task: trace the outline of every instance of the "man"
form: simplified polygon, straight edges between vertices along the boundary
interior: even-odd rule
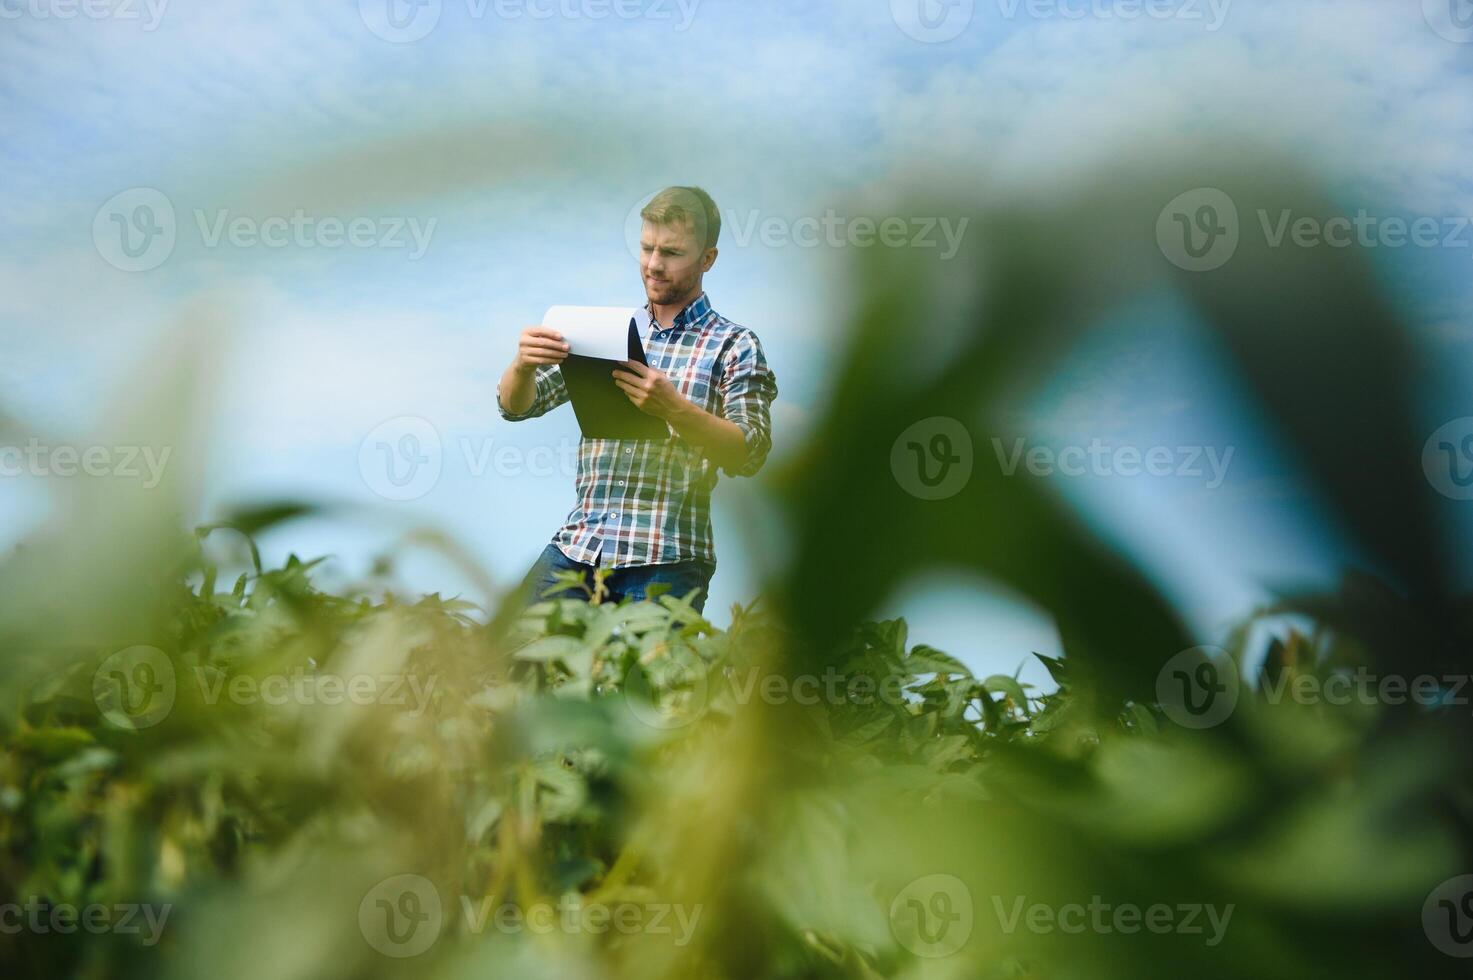
[[[717,315],[703,289],[703,277],[716,261],[721,219],[711,196],[698,187],[672,187],[660,192],[642,211],[640,268],[651,322],[642,340],[649,366],[623,360],[612,372],[614,382],[637,408],[668,423],[669,440],[581,439],[576,484],[579,501],[527,576],[531,602],[542,598],[560,571],[577,570],[589,584],[596,566],[608,567],[609,600],[646,598],[652,585],[668,585],[675,596],[700,589],[692,605],[702,610],[716,563],[710,518],[710,496],[722,470],[731,476],[755,476],[770,451],[770,406],[778,391],[756,333]],[[519,421],[539,416],[569,400],[558,366],[570,348],[559,333],[535,325],[521,332],[517,353],[497,387],[498,410],[504,419]]]

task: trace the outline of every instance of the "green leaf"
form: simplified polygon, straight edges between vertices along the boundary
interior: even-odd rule
[[[503,798],[492,796],[482,805],[467,822],[467,840],[474,842],[479,841],[495,824],[499,820],[504,809],[505,804]]]
[[[1043,655],[1035,651],[1031,654],[1042,663],[1048,671],[1053,680],[1061,687],[1066,686],[1067,682],[1067,668],[1064,660]]]
[[[88,730],[75,726],[23,730],[13,736],[14,744],[18,747],[38,755],[48,760],[55,761],[71,755],[79,750],[95,744],[94,736]]]
[[[1137,728],[1144,734],[1154,735],[1159,733],[1159,726],[1156,719],[1149,709],[1138,703],[1132,702],[1129,706],[1129,712]]]
[[[560,760],[541,760],[535,764],[534,768],[538,789],[537,800],[539,811],[545,819],[552,821],[566,821],[572,819],[587,800],[587,785],[582,776],[567,766]]]
[[[631,631],[640,632],[671,623],[671,610],[662,605],[651,602],[638,602],[608,608],[611,620]]]
[[[1027,695],[1023,687],[1016,679],[1006,675],[993,675],[984,680],[984,687],[990,692],[1004,695],[1013,702],[1014,706],[1025,715],[1031,714]]]
[[[118,761],[117,754],[106,748],[95,746],[84,749],[57,766],[55,773],[58,777],[65,778],[112,768]]]
[[[958,762],[970,760],[973,755],[972,744],[966,735],[949,735],[928,743],[923,750],[924,756],[934,768],[941,769]]]
[[[570,592],[578,592],[586,595],[586,585],[582,573],[574,570],[554,572],[554,582],[537,598],[548,598],[565,596]]]
[[[854,744],[859,745],[869,742],[877,738],[887,730],[894,723],[895,715],[887,713],[877,713],[876,715],[857,726],[848,730],[843,737]]]
[[[536,662],[547,662],[555,660],[567,660],[576,656],[585,647],[581,639],[559,635],[543,637],[516,651],[514,655],[517,660]]]
[[[955,674],[971,677],[972,673],[967,666],[952,656],[940,650],[924,645],[917,645],[904,661],[906,668],[914,674],[934,673]]]

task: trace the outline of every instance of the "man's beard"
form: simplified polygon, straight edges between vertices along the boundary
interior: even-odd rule
[[[647,294],[651,301],[662,304],[675,300],[684,295],[688,288],[688,284],[671,280],[661,283],[646,282]]]

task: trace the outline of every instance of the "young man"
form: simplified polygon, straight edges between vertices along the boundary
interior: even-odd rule
[[[770,408],[778,389],[756,333],[716,314],[701,284],[717,258],[721,218],[711,197],[698,187],[673,187],[660,192],[642,211],[640,269],[652,322],[642,339],[649,367],[625,360],[612,372],[614,381],[637,408],[668,423],[669,440],[581,439],[576,485],[579,501],[527,576],[530,602],[540,600],[558,571],[578,570],[589,583],[596,565],[613,569],[606,580],[611,600],[646,598],[650,585],[665,584],[675,596],[700,588],[694,607],[702,610],[716,562],[710,519],[710,496],[721,469],[731,476],[752,476],[761,468],[771,447]],[[570,351],[561,334],[535,325],[521,332],[517,354],[497,385],[498,410],[504,419],[519,421],[539,416],[569,400],[558,365]]]

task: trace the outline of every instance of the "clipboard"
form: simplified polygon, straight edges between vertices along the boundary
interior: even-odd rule
[[[664,420],[639,410],[615,383],[612,374],[619,362],[615,360],[571,354],[558,365],[583,436],[596,439],[667,440],[672,437],[668,425]],[[648,366],[648,362],[639,337],[635,319],[631,316],[628,328],[628,359]]]

